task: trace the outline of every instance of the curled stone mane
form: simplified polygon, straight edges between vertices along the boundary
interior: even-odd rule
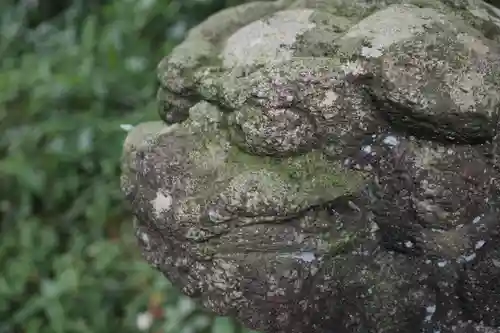
[[[122,190],[135,215],[137,237],[145,259],[185,293],[216,314],[234,316],[248,327],[267,333],[339,333],[500,332],[500,79],[500,10],[480,0],[295,0],[249,2],[217,13],[199,25],[158,65],[160,121],[139,124],[129,132],[124,144],[122,164]]]

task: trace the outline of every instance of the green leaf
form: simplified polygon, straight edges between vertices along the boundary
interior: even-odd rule
[[[220,318],[215,318],[212,328],[212,333],[233,333],[234,331],[234,326],[233,322],[230,318],[226,317],[218,317]]]
[[[97,40],[97,36],[96,32],[97,28],[97,18],[93,15],[91,15],[86,18],[84,22],[81,37],[81,46],[84,52],[90,54],[93,50],[96,44]]]

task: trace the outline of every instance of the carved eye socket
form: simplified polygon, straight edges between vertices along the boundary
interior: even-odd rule
[[[257,155],[278,156],[288,156],[309,151],[318,143],[318,139],[313,122],[301,111],[294,109],[270,109],[266,110],[258,107],[250,106],[246,106],[230,115],[229,119],[231,138],[232,142],[237,145],[246,152]]]

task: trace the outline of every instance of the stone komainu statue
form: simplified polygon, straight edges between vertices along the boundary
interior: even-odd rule
[[[237,317],[248,327],[268,333],[333,333],[500,332],[500,11],[482,1],[468,0],[284,0],[252,2],[217,13],[190,31],[185,41],[158,65],[160,87],[158,97],[162,121],[139,124],[129,133],[124,145],[122,188],[135,213],[137,234],[145,259],[188,295],[218,314]]]

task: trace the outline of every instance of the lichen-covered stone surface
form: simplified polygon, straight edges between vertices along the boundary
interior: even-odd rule
[[[129,134],[124,145],[122,188],[135,213],[137,235],[145,258],[179,288],[217,314],[237,317],[248,327],[268,333],[395,333],[500,332],[500,11],[482,1],[466,0],[295,0],[250,2],[218,13],[190,31],[188,37],[158,66],[160,121],[137,125]]]

